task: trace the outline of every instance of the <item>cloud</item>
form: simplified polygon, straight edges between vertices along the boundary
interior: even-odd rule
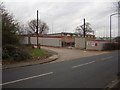
[[[113,6],[112,2],[116,0],[82,0],[84,1],[76,0],[53,0],[39,0],[41,1],[35,0],[34,1],[28,0],[18,0],[20,1],[14,0],[4,0],[6,6],[9,11],[14,14],[16,19],[22,23],[26,24],[28,20],[35,19],[36,17],[36,11],[39,10],[39,18],[44,21],[47,22],[50,28],[50,32],[61,32],[65,31],[70,32],[75,32],[75,28],[79,25],[83,24],[83,19],[86,18],[86,22],[87,22],[91,23],[93,30],[97,31],[99,32],[95,34],[98,36],[102,34],[99,33],[102,33],[104,31],[103,28],[104,26],[108,31],[109,29],[109,15],[115,12],[110,8],[113,8]],[[114,19],[113,21],[113,25],[117,25],[117,23]],[[114,26],[114,30],[117,30],[117,26]],[[53,31],[52,29],[53,27]]]

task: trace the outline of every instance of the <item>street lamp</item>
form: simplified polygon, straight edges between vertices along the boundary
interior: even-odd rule
[[[113,15],[120,14],[118,13],[113,13],[115,14],[111,14],[110,17],[110,43],[111,41],[111,19]]]

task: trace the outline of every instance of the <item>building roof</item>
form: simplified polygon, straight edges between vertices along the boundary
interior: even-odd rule
[[[72,35],[84,35],[82,34],[75,33],[65,32],[60,32],[62,33],[58,33],[46,34],[47,35],[57,35],[61,34],[62,36],[62,34],[67,35],[67,34]],[[90,34],[89,34],[91,36],[95,36]],[[88,34],[87,33],[87,35],[88,35]]]

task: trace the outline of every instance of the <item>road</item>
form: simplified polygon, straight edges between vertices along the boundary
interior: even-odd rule
[[[104,88],[109,82],[115,78],[118,71],[118,52],[116,51],[110,53],[93,56],[80,58],[78,59],[67,61],[56,62],[30,66],[24,67],[15,68],[9,69],[5,69],[1,72],[3,72],[3,82],[4,83],[0,84],[3,88]]]

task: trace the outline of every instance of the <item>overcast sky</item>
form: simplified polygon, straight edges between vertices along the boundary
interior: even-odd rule
[[[115,7],[113,3],[114,2],[118,1],[116,0],[4,0],[4,3],[8,11],[14,15],[15,19],[24,24],[28,24],[26,23],[31,20],[36,18],[36,11],[39,10],[39,18],[47,23],[49,27],[50,28],[49,33],[66,32],[75,32],[75,28],[80,25],[83,24],[83,19],[85,18],[87,23],[88,21],[91,25],[91,26],[95,32],[96,36],[109,36],[109,18],[110,14],[115,13],[114,9]],[[117,36],[118,32],[118,19],[117,15],[112,17],[112,36]],[[53,25],[53,29],[52,27]]]

